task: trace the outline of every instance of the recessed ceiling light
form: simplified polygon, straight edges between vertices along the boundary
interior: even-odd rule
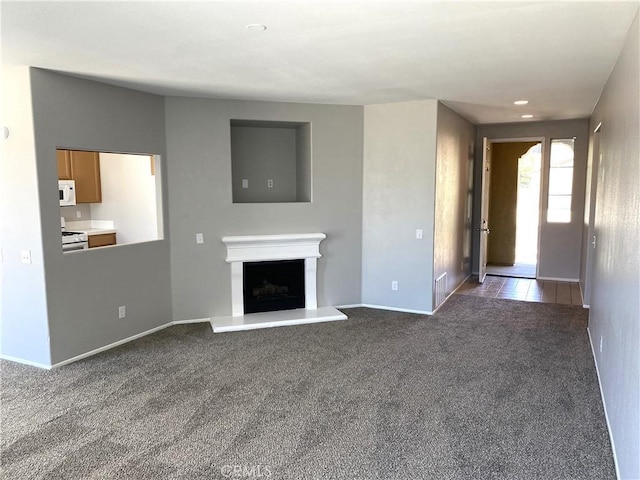
[[[530,114],[525,114],[521,115],[521,119],[522,118],[526,119],[533,118],[534,115]]]
[[[513,102],[516,105],[526,105],[530,102],[527,100],[518,100]]]
[[[246,25],[246,29],[253,31],[264,31],[268,28],[265,25],[261,24],[248,24],[250,25]]]

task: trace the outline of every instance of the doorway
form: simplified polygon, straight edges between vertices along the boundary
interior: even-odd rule
[[[487,239],[487,274],[499,276],[526,278],[536,278],[537,274],[539,235],[540,201],[542,163],[542,141],[538,139],[527,141],[491,141],[491,159],[489,197],[488,226],[490,233]]]

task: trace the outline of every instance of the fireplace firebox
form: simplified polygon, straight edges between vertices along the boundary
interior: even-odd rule
[[[243,262],[243,301],[245,314],[286,310],[305,308],[305,265],[303,259],[290,260],[251,262]]]

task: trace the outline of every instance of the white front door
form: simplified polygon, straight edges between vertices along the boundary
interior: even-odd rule
[[[483,159],[481,180],[482,192],[480,219],[479,226],[477,230],[479,234],[479,283],[483,283],[486,275],[487,259],[487,237],[490,232],[488,226],[489,202],[490,174],[490,160],[491,154],[489,140],[485,136],[483,139]]]

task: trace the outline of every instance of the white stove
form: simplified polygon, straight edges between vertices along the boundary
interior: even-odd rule
[[[61,228],[62,242],[63,252],[67,252],[72,251],[88,249],[88,235],[83,232],[76,232],[66,231],[65,222],[64,218],[61,216]]]

